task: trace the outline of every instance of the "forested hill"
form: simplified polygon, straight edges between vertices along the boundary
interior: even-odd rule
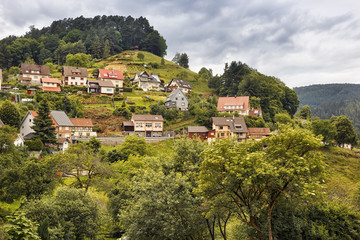
[[[315,85],[293,88],[297,94],[300,101],[300,106],[309,105],[307,106],[313,107],[318,106],[324,103],[333,102],[338,102],[343,101],[360,99],[360,84],[326,84],[322,85]]]
[[[76,18],[69,18],[61,20],[53,21],[50,26],[39,29],[32,26],[28,32],[20,37],[10,36],[0,40],[0,68],[9,68],[12,66],[18,66],[28,59],[32,59],[38,64],[44,64],[47,62],[52,62],[61,65],[65,63],[67,54],[85,53],[90,54],[94,58],[106,58],[110,56],[121,52],[125,50],[137,48],[150,52],[162,57],[166,52],[167,46],[164,38],[151,26],[146,18],[142,17],[137,18],[120,16],[97,16],[93,18],[85,18],[81,16]]]

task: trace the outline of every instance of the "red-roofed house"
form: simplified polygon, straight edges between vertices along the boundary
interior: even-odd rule
[[[250,106],[249,97],[250,96],[240,96],[238,97],[219,97],[217,108],[217,109],[221,114],[221,112],[234,113],[237,111],[240,115],[249,115]]]
[[[83,118],[70,118],[70,120],[73,124],[72,131],[72,140],[84,139],[94,137],[98,136],[97,135],[97,133],[93,131],[93,124],[91,119]]]
[[[61,80],[54,78],[42,78],[41,81],[42,88],[44,92],[61,92],[61,87],[60,89],[61,81]]]
[[[122,71],[118,70],[108,69],[99,69],[98,80],[105,80],[112,81],[114,86],[122,88],[123,86],[124,77]]]
[[[258,140],[264,137],[266,137],[270,135],[270,129],[268,128],[248,128],[248,138],[250,138]]]

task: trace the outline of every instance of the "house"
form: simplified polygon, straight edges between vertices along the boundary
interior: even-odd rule
[[[131,120],[132,124],[128,124],[128,122],[124,122],[127,124],[125,125],[123,122],[124,130],[126,126],[129,129],[131,129],[131,125],[133,125],[134,133],[138,135],[138,136],[155,137],[162,136],[163,132],[163,117],[160,115],[138,115],[134,114],[131,116]]]
[[[70,118],[70,120],[72,123],[73,124],[71,136],[72,140],[86,139],[97,136],[97,133],[93,131],[93,127],[94,127],[91,119],[81,118]]]
[[[159,91],[160,89],[161,80],[159,79],[158,75],[153,74],[149,74],[145,71],[144,71],[140,73],[136,73],[130,80],[132,81],[132,84],[137,84],[138,86],[138,88],[140,88],[145,91],[154,90]]]
[[[174,107],[179,109],[180,110],[185,111],[183,110],[188,110],[188,100],[187,98],[180,88],[178,88],[171,92],[171,93],[167,98],[165,102],[165,106],[168,108],[172,108]]]
[[[186,94],[190,94],[192,88],[188,81],[177,79],[173,79],[165,85],[165,91],[167,92],[171,92],[175,89],[180,89]]]
[[[61,81],[61,80],[54,78],[42,78],[41,81],[42,88],[44,92],[61,92],[61,87],[60,89]]]
[[[221,113],[225,112],[229,113],[233,113],[237,112],[241,115],[249,115],[250,105],[249,100],[249,96],[241,96],[237,97],[219,97],[217,108],[217,110]]]
[[[3,85],[2,83],[1,88],[1,90],[4,92],[9,92],[11,88],[11,85],[5,84],[7,85]]]
[[[213,138],[215,138],[216,135],[215,130],[210,130],[210,131],[204,126],[189,126],[188,129],[188,136],[189,138],[193,138],[198,137],[203,141]]]
[[[262,117],[262,113],[261,109],[250,109],[249,111],[249,115],[252,116],[258,117]]]
[[[73,125],[72,123],[65,113],[66,112],[60,111],[50,111],[50,116],[53,122],[53,126],[55,127],[55,131],[57,140],[61,139],[62,138],[67,138],[71,139],[71,133]],[[26,140],[31,140],[32,136],[35,131],[31,128],[34,124],[34,120],[38,115],[37,111],[29,110],[23,119],[20,125],[20,135]]]
[[[117,87],[122,88],[123,86],[124,77],[122,71],[118,70],[108,69],[99,69],[98,80],[107,81],[111,81],[115,87]]]
[[[270,135],[270,129],[268,128],[248,128],[248,138],[254,139],[258,140],[264,137],[266,137]]]
[[[86,86],[87,80],[88,75],[87,68],[77,67],[68,66],[64,66],[62,76],[63,74],[63,82],[65,86],[71,85],[80,86]]]
[[[88,93],[109,95],[114,95],[115,90],[115,86],[114,86],[112,81],[106,81],[92,80],[88,80],[87,85],[87,89]]]
[[[50,71],[50,67],[46,65],[41,65],[25,64],[21,64],[20,75],[21,75],[20,79],[19,79],[21,83],[30,85],[31,84],[41,85],[41,78],[50,78],[51,76]]]
[[[248,131],[247,128],[244,118],[241,116],[237,117],[212,117],[212,126],[216,133],[216,137],[219,138],[236,138],[238,142],[246,140]]]
[[[69,139],[65,138],[62,138],[58,139],[58,149],[64,152],[65,151],[69,148],[70,143],[71,143]]]

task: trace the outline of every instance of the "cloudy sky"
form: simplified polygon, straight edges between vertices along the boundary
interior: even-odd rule
[[[50,25],[52,21],[70,17],[74,18],[82,15],[86,17],[93,17],[97,15],[115,15],[139,17],[143,16],[147,18],[152,26],[161,33],[166,40],[168,46],[166,59],[171,60],[176,52],[186,52],[190,59],[190,69],[197,72],[201,67],[212,68],[214,73],[222,74],[225,62],[238,61],[245,62],[250,66],[265,74],[278,77],[290,87],[303,86],[314,84],[339,83],[360,83],[360,1],[356,0],[216,0],[139,0],[135,1],[123,0],[29,0],[25,1],[15,0],[0,0],[0,39],[9,35],[21,35],[28,31],[30,25],[40,28]]]

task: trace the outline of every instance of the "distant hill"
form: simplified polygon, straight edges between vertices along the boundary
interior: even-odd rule
[[[327,84],[323,85],[314,85],[303,87],[293,88],[297,94],[300,101],[300,107],[307,105],[309,106],[312,112],[313,117],[319,117],[322,119],[329,119],[332,115],[336,116],[343,115],[347,116],[352,122],[359,136],[360,136],[360,84]]]
[[[314,85],[302,87],[298,87],[294,88],[294,89],[297,94],[300,101],[300,107],[307,105],[311,107],[319,106],[324,103],[331,102],[336,102],[349,100],[360,99],[360,84],[326,84],[322,85]]]

